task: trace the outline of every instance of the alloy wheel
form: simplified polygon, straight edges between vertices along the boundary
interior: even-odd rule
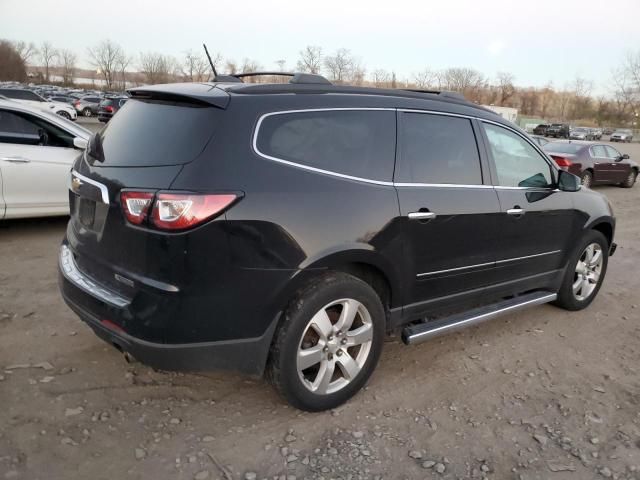
[[[71,118],[71,115],[68,113],[64,111],[60,111],[56,113],[58,114],[58,115],[68,120],[72,119]]]
[[[626,181],[626,185],[630,187],[633,186],[636,180],[636,173],[633,171],[631,171],[628,176]]]
[[[584,301],[590,297],[596,288],[598,284],[602,270],[604,256],[602,248],[599,244],[594,242],[590,244],[585,248],[580,257],[575,268],[574,279],[572,286],[572,291],[575,298],[580,301]]]
[[[582,176],[582,182],[581,182],[584,187],[589,188],[591,185],[591,179],[592,181],[591,174],[587,172]]]
[[[370,313],[363,304],[353,299],[340,299],[325,306],[314,315],[305,328],[297,352],[297,369],[299,377],[305,387],[313,393],[324,395],[333,393],[345,387],[355,379],[364,366],[371,351],[373,336],[373,325]]]

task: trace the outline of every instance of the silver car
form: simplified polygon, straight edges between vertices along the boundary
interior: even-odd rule
[[[610,137],[610,142],[617,142],[630,143],[633,139],[633,132],[629,129],[619,129],[614,132]]]

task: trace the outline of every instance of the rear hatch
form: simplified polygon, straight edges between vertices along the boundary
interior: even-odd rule
[[[101,284],[131,298],[139,285],[158,285],[162,287],[170,284],[180,264],[172,262],[171,255],[181,255],[185,250],[185,235],[164,233],[132,224],[125,216],[120,198],[123,189],[151,191],[168,190],[186,163],[197,160],[215,136],[216,126],[221,122],[228,99],[224,92],[211,95],[211,101],[207,101],[207,91],[213,87],[204,85],[200,88],[194,87],[199,95],[178,94],[155,87],[131,92],[133,97],[100,133],[93,136],[85,153],[76,161],[72,174],[70,195],[71,217],[67,231],[67,240],[80,270]]]

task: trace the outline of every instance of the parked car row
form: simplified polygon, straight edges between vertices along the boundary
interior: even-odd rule
[[[533,128],[533,134],[538,136],[591,141],[597,140],[601,140],[603,135],[611,135],[610,140],[614,142],[618,141],[623,142],[631,142],[633,138],[633,132],[629,129],[617,129],[619,130],[585,127],[573,127],[565,123],[555,123],[553,124],[539,124]]]

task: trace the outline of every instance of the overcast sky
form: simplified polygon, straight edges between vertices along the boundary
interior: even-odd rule
[[[294,65],[300,49],[307,45],[320,45],[326,53],[345,46],[361,60],[369,72],[379,68],[396,71],[399,78],[410,78],[412,73],[426,68],[437,69],[461,66],[472,67],[493,78],[498,71],[512,72],[520,86],[541,86],[551,81],[560,88],[578,75],[593,80],[596,93],[605,93],[609,88],[612,69],[620,64],[626,52],[640,49],[640,0],[618,0],[606,2],[599,0],[468,0],[418,1],[332,0],[316,1],[294,0],[240,0],[236,1],[190,0],[118,0],[92,1],[64,0],[0,0],[0,38],[40,42],[48,40],[56,47],[77,51],[83,65],[87,65],[86,48],[107,37],[117,42],[130,54],[153,51],[179,56],[189,48],[198,49],[204,40],[211,50],[238,61],[247,58],[256,59],[264,68],[274,68],[276,60],[286,59],[289,67]]]

